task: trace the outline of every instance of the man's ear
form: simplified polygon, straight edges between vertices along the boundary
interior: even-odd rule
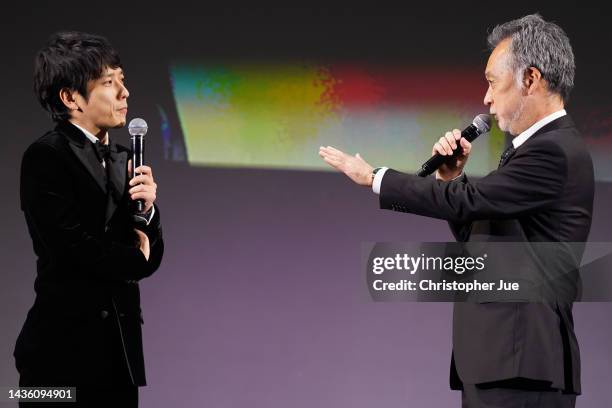
[[[71,111],[76,111],[83,112],[77,102],[77,98],[79,95],[77,91],[66,88],[62,88],[59,92],[59,97],[63,104]]]
[[[537,88],[543,85],[542,81],[543,81],[542,75],[539,69],[535,67],[528,67],[525,71],[523,81],[524,88],[526,89],[528,96],[534,93]]]

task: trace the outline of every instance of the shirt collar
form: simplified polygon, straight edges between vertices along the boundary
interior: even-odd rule
[[[85,136],[94,144],[100,141],[100,142],[108,146],[109,142],[108,131],[105,136],[101,141],[94,135],[90,132],[82,127],[71,121],[72,124],[84,133]]]
[[[535,133],[540,129],[549,123],[567,114],[564,108],[543,118],[535,123],[530,127],[514,138],[512,140],[513,147],[516,149],[521,145]]]

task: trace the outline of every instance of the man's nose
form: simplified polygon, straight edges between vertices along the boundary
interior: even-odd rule
[[[485,94],[483,102],[485,106],[488,106],[492,104],[492,99],[490,90],[490,86],[487,90],[486,94]]]
[[[130,94],[127,88],[123,85],[121,85],[121,89],[120,96],[122,99],[125,98],[129,97]]]

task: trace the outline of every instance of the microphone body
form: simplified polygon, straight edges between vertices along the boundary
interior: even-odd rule
[[[133,177],[137,176],[135,169],[139,167],[144,164],[144,136],[139,134],[131,136],[131,146],[132,154],[131,169]],[[144,210],[144,202],[141,198],[135,201],[134,206],[134,211],[137,213],[142,213]]]
[[[453,160],[464,151],[458,142],[458,147],[454,150],[452,155],[441,155],[437,153],[426,161],[416,175],[421,177],[425,177],[430,175],[446,162]],[[485,114],[481,114],[476,117],[472,123],[461,132],[461,137],[471,142],[484,133],[488,132],[490,129],[490,116]]]
[[[144,137],[148,129],[146,122],[140,118],[135,118],[130,121],[128,128],[131,138],[132,159],[131,163],[132,177],[137,176],[135,169],[144,164],[144,152],[145,150]],[[136,215],[144,212],[145,205],[144,200],[140,199],[134,201],[134,211]]]

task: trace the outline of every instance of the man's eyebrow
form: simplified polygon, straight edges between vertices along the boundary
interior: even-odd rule
[[[112,77],[114,74],[114,72],[107,72],[107,73],[102,75],[102,77]],[[119,69],[118,74],[122,76],[124,76],[124,73],[122,69]]]

